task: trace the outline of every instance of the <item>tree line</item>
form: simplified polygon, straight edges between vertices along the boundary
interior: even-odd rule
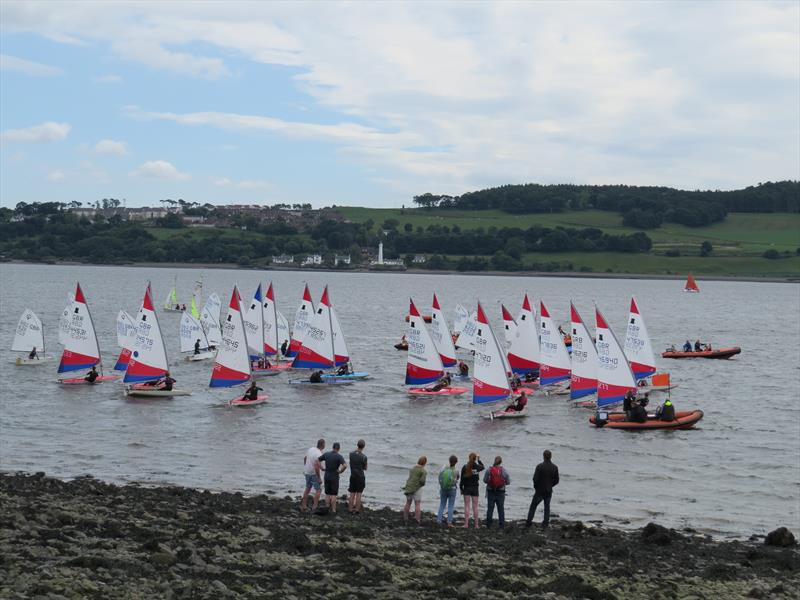
[[[724,220],[728,212],[770,213],[775,212],[800,212],[800,181],[763,182],[740,190],[724,191],[691,191],[655,186],[540,184],[506,185],[467,193],[455,196],[426,193],[414,197],[413,202],[420,207],[465,210],[500,210],[514,214],[547,213],[592,209],[622,213],[624,225],[644,229],[654,229],[666,221],[696,227],[708,225]]]

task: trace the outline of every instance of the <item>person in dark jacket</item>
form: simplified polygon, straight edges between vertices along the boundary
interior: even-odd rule
[[[633,406],[635,398],[632,390],[628,390],[625,395],[623,402],[623,410],[625,414],[627,419],[631,419],[631,410]]]
[[[313,372],[309,378],[310,383],[322,383],[322,376],[323,372],[320,370]]]
[[[540,502],[544,501],[544,517],[541,525],[543,529],[548,527],[550,514],[550,503],[553,489],[559,482],[559,474],[558,467],[551,460],[552,455],[550,450],[545,450],[543,454],[544,459],[535,469],[533,477],[533,483],[535,492],[531,502],[526,521],[526,527],[530,527],[532,523],[537,508]]]
[[[629,412],[628,419],[630,421],[639,423],[643,423],[647,421],[647,412],[642,400],[638,402],[634,402]]]
[[[667,399],[660,408],[659,414],[660,420],[665,421],[674,421],[676,417],[675,416],[675,409],[670,399]]]
[[[480,459],[479,455],[475,453],[470,453],[468,461],[462,468],[459,483],[460,491],[464,500],[464,515],[465,517],[464,528],[468,528],[470,517],[470,509],[472,511],[475,530],[479,528],[479,517],[478,508],[480,485],[480,477],[479,473],[484,470],[484,466]]]

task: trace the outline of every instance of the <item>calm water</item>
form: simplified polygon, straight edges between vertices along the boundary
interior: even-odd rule
[[[55,338],[58,316],[78,278],[87,296],[107,369],[116,359],[115,317],[120,307],[135,315],[147,280],[152,280],[156,301],[161,303],[177,274],[180,300],[187,300],[200,270],[9,265],[0,265],[0,469],[38,471],[64,477],[88,473],[107,480],[165,482],[216,489],[299,494],[302,487],[302,456],[320,435],[350,451],[359,437],[365,437],[370,464],[366,496],[372,505],[400,506],[407,469],[424,453],[434,474],[452,452],[463,461],[470,450],[489,460],[500,453],[514,480],[507,497],[507,517],[523,518],[532,492],[531,475],[543,449],[550,448],[563,477],[554,497],[554,511],[564,517],[639,525],[651,519],[673,526],[689,526],[721,536],[745,536],[784,524],[797,531],[800,521],[800,288],[793,284],[701,282],[702,294],[683,294],[681,282],[669,281],[276,272],[205,270],[204,296],[215,290],[226,304],[234,282],[249,297],[261,277],[275,281],[280,309],[292,321],[304,281],[309,283],[316,300],[327,282],[357,370],[370,370],[374,379],[354,385],[321,390],[289,385],[286,373],[263,382],[271,402],[253,409],[229,409],[223,403],[239,391],[207,389],[212,363],[186,363],[178,352],[178,314],[158,313],[175,377],[195,394],[170,400],[128,399],[119,383],[64,388],[55,383],[57,360],[45,367],[14,367],[9,347],[18,316],[28,306],[44,321],[49,355],[61,355]],[[392,347],[403,332],[408,296],[427,307],[434,289],[451,320],[456,301],[471,307],[480,298],[499,330],[499,301],[517,311],[524,291],[544,299],[552,315],[566,322],[570,298],[588,321],[595,300],[618,334],[624,331],[630,295],[636,293],[656,349],[699,337],[717,346],[741,345],[744,353],[732,361],[659,361],[679,385],[672,395],[677,408],[701,407],[706,413],[699,429],[692,431],[635,433],[596,429],[588,426],[588,411],[571,407],[564,398],[533,397],[528,419],[491,422],[480,417],[490,409],[472,406],[469,398],[428,401],[408,400],[403,387],[405,355]],[[423,507],[434,508],[437,485],[426,487]]]

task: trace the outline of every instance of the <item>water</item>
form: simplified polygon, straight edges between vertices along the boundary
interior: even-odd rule
[[[116,357],[115,317],[120,307],[135,314],[149,278],[159,306],[178,275],[179,300],[188,301],[199,270],[177,269],[0,265],[0,469],[42,471],[62,478],[88,473],[106,480],[180,484],[204,488],[298,494],[303,486],[302,461],[306,449],[320,437],[339,442],[348,453],[363,436],[370,462],[365,499],[372,505],[401,507],[406,473],[421,453],[428,456],[432,476],[453,452],[463,461],[474,450],[487,461],[501,454],[512,478],[506,505],[509,518],[524,518],[532,492],[531,474],[545,447],[551,449],[562,474],[552,508],[563,517],[638,526],[650,520],[677,527],[689,526],[720,536],[743,537],[782,525],[800,528],[800,285],[701,281],[702,294],[683,294],[682,282],[667,281],[384,274],[204,270],[204,296],[216,290],[226,307],[232,285],[237,282],[246,298],[256,289],[258,275],[275,282],[280,310],[292,321],[304,282],[308,282],[316,300],[327,282],[357,370],[371,371],[374,379],[353,385],[321,389],[289,385],[287,373],[263,381],[270,403],[249,409],[230,409],[224,403],[241,390],[208,390],[211,362],[186,363],[178,352],[178,314],[158,312],[175,378],[195,394],[170,400],[126,398],[119,383],[66,388],[56,384],[58,316],[78,278],[88,299],[107,369]],[[405,354],[391,347],[404,331],[408,297],[427,307],[435,289],[449,319],[457,301],[468,306],[481,299],[501,338],[499,301],[517,310],[524,291],[545,300],[553,317],[565,323],[570,298],[589,322],[595,300],[618,335],[624,331],[631,292],[636,294],[656,350],[688,338],[712,341],[714,346],[741,345],[744,352],[732,361],[659,361],[679,385],[672,396],[678,410],[698,406],[706,412],[698,430],[634,433],[590,428],[588,410],[572,408],[564,398],[533,396],[528,419],[492,422],[481,418],[490,408],[471,406],[469,395],[458,399],[409,400],[403,389]],[[28,306],[42,318],[53,364],[34,368],[14,367],[9,347],[18,315]],[[422,505],[431,510],[439,498],[433,475]]]

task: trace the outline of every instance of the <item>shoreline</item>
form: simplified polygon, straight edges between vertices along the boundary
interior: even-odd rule
[[[460,271],[449,269],[440,270],[411,268],[403,270],[397,269],[380,270],[365,268],[338,269],[334,268],[308,268],[273,266],[259,267],[242,266],[235,263],[191,263],[169,262],[156,263],[136,262],[116,264],[73,261],[53,261],[47,262],[16,260],[0,261],[1,264],[104,267],[153,268],[212,269],[251,271],[268,271],[310,273],[373,273],[380,274],[445,275],[456,276],[460,275],[498,277],[517,277],[599,279],[662,280],[684,281],[686,274],[611,273],[571,271],[552,272],[530,271]],[[706,275],[700,275],[701,281],[715,281],[769,283],[800,283],[800,276],[784,277],[774,277]]]
[[[12,598],[37,597],[67,597],[320,598],[394,599],[437,598],[589,598],[603,600],[666,598],[794,598],[800,582],[800,552],[795,544],[784,547],[768,545],[757,535],[745,541],[718,541],[687,528],[677,532],[652,523],[635,531],[621,531],[597,522],[573,522],[552,518],[550,529],[524,528],[519,521],[508,522],[505,529],[470,529],[441,527],[425,512],[422,526],[403,524],[399,508],[367,509],[360,515],[347,515],[345,504],[339,503],[339,515],[311,515],[299,512],[296,498],[209,491],[175,486],[112,485],[86,476],[67,481],[36,474],[0,472],[0,564],[0,596]],[[423,507],[430,509],[438,505],[432,489],[424,494]],[[486,502],[482,494],[480,512],[485,514]]]

